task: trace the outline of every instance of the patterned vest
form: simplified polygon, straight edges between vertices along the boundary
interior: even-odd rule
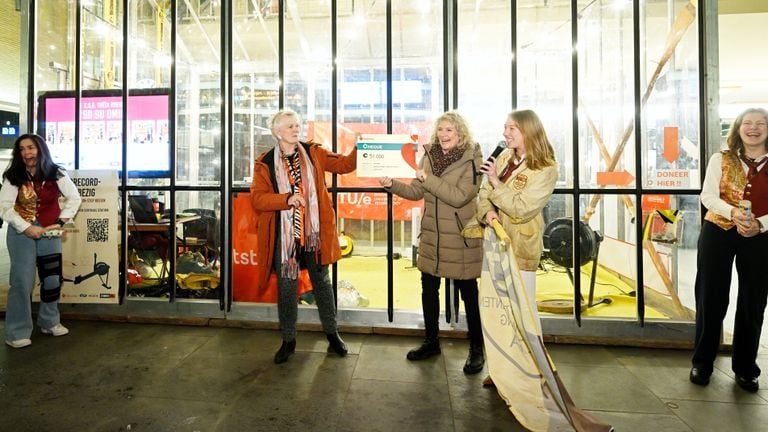
[[[754,177],[748,181],[740,161],[731,157],[729,151],[723,151],[721,168],[722,172],[719,188],[720,192],[720,199],[738,208],[740,200],[750,200],[752,204],[752,211],[755,217],[759,217],[768,214],[768,163],[765,163]],[[736,225],[728,219],[711,211],[707,211],[705,219],[726,230],[730,229]]]
[[[17,213],[25,220],[30,223],[36,220],[44,227],[53,224],[60,214],[60,208],[58,200],[60,192],[56,181],[50,181],[34,182],[30,181],[25,183],[20,187],[14,207]]]

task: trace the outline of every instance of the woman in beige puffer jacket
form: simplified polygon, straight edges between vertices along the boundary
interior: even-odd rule
[[[461,234],[465,225],[472,220],[477,209],[477,196],[480,186],[477,170],[482,163],[482,152],[474,142],[465,121],[457,112],[447,112],[437,119],[435,131],[429,143],[424,146],[425,153],[416,172],[416,178],[408,184],[385,177],[379,181],[389,191],[406,199],[413,200],[424,199],[424,215],[422,219],[419,242],[417,266],[422,273],[422,300],[426,337],[422,345],[410,351],[406,357],[410,360],[423,360],[441,352],[438,338],[439,292],[441,278],[453,279],[461,294],[465,307],[470,344],[470,353],[464,367],[464,372],[470,374],[480,372],[484,364],[482,329],[479,314],[477,280],[481,272],[483,255],[481,239],[466,239]]]

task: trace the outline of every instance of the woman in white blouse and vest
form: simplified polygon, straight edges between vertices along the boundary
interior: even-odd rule
[[[62,275],[62,246],[59,232],[63,225],[76,215],[81,202],[79,192],[65,171],[54,163],[44,139],[36,134],[24,134],[15,141],[11,162],[3,174],[3,183],[0,192],[0,215],[7,224],[7,244],[10,261],[10,284],[5,319],[6,344],[14,348],[22,348],[30,345],[33,326],[31,300],[36,268],[40,283],[40,304],[37,315],[37,322],[42,333],[57,336],[64,336],[70,331],[61,324],[58,303],[61,291]]]
[[[698,243],[697,274],[695,284],[696,309],[696,332],[695,347],[689,379],[695,384],[705,386],[709,383],[720,342],[722,323],[727,311],[734,258],[738,277],[738,291],[733,340],[732,367],[737,384],[747,391],[756,392],[759,388],[758,378],[761,371],[756,362],[766,301],[768,297],[768,273],[765,268],[768,251],[768,235],[764,234],[768,225],[768,163],[766,141],[768,137],[768,112],[763,109],[751,108],[740,114],[734,122],[727,138],[727,149],[712,156],[707,168],[700,200],[707,210]],[[745,200],[751,202],[751,210],[745,211],[739,204]]]

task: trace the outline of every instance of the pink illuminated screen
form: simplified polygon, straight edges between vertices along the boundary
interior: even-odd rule
[[[170,171],[168,108],[168,95],[137,95],[129,97],[128,110],[128,171],[131,176],[168,176]],[[122,96],[90,97],[83,96],[81,100],[79,162],[79,169],[107,169],[120,170],[122,153]],[[45,137],[55,162],[69,169],[74,168],[75,148],[75,97],[45,98]]]

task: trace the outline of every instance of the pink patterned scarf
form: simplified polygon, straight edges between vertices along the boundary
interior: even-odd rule
[[[279,193],[290,193],[303,195],[308,206],[302,209],[293,208],[279,212],[280,225],[280,242],[281,276],[297,280],[299,273],[299,263],[297,255],[301,247],[305,251],[315,251],[320,248],[318,200],[315,179],[314,168],[308,155],[300,143],[294,156],[284,156],[278,145],[274,152],[274,161],[276,180]],[[298,164],[294,163],[297,154]]]

